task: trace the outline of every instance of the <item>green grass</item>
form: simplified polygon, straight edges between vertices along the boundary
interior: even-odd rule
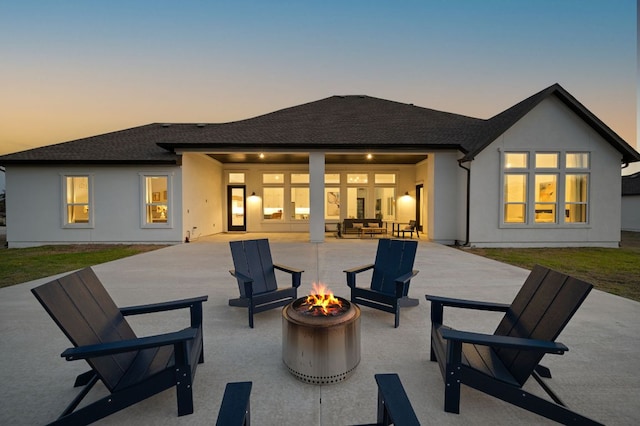
[[[464,249],[468,252],[524,268],[531,269],[536,263],[541,265],[592,283],[598,289],[640,302],[640,233],[622,232],[622,246],[616,249],[596,248],[581,248],[499,249]]]
[[[54,245],[29,248],[13,249],[0,249],[0,288],[94,265],[165,247],[161,245]]]

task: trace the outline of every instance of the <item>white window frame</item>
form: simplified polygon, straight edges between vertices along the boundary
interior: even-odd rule
[[[500,181],[500,199],[499,228],[571,228],[590,227],[591,189],[591,165],[593,152],[588,151],[566,150],[529,150],[516,149],[499,151]],[[521,223],[505,222],[505,194],[504,189],[505,175],[512,173],[527,175],[526,213],[525,221]],[[535,191],[535,174],[556,174],[556,222],[535,222],[535,208],[536,204]],[[581,174],[587,175],[587,201],[580,204],[586,204],[586,222],[567,222],[565,214],[567,203],[565,197],[566,175]],[[551,154],[558,153],[558,168],[536,168],[535,161],[535,154]],[[528,163],[526,168],[507,168],[505,160],[507,154],[517,154],[520,153],[528,153]],[[566,154],[588,154],[587,166],[583,168],[566,168]]]
[[[173,222],[174,210],[172,205],[173,197],[173,173],[165,172],[139,172],[140,202],[140,223],[141,228],[158,229],[168,229],[173,228]],[[146,198],[146,179],[150,177],[165,177],[167,180],[167,213],[166,211],[167,219],[166,223],[151,223],[147,222],[146,209],[147,205]]]
[[[61,212],[62,228],[80,228],[89,229],[94,228],[94,193],[93,186],[94,174],[90,173],[62,173],[60,175],[62,203],[61,204]],[[85,177],[88,181],[88,222],[84,223],[69,223],[68,218],[68,207],[70,203],[67,202],[67,178],[72,178],[74,177]]]

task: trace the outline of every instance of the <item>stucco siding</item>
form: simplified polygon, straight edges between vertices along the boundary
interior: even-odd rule
[[[612,191],[611,188],[620,188],[620,153],[600,137],[597,133],[556,98],[551,97],[544,100],[479,154],[471,164],[471,187],[470,244],[480,247],[594,246],[617,247],[620,237],[620,215],[621,203],[619,191]],[[524,225],[502,225],[501,216],[502,203],[501,154],[508,151],[559,152],[561,156],[568,151],[590,152],[588,207],[588,224],[564,224],[561,217],[556,224],[531,223]],[[558,186],[564,185],[564,181],[558,181]],[[558,200],[561,207],[564,200]]]
[[[463,196],[459,193],[462,183],[466,178],[464,170],[459,167],[457,161],[460,154],[456,151],[442,151],[429,156],[428,161],[428,180],[434,183],[429,186],[430,190],[427,195],[428,201],[428,234],[431,240],[444,244],[452,244],[457,240],[463,239],[464,235],[460,226],[460,215],[465,215],[464,206],[460,201]]]
[[[10,247],[24,247],[51,244],[80,243],[176,243],[181,241],[181,174],[179,168],[147,166],[143,168],[131,166],[110,167],[106,166],[36,166],[8,166],[7,171],[7,241]],[[155,174],[161,173],[170,175],[173,185],[169,203],[170,225],[163,228],[142,228],[142,214],[141,173]],[[63,223],[63,207],[62,176],[71,174],[89,175],[91,180],[93,227],[65,227]]]
[[[183,240],[189,237],[189,241],[195,241],[201,236],[216,234],[224,231],[223,214],[225,197],[224,192],[222,167],[221,163],[203,154],[185,153],[182,157],[183,189],[183,200],[182,213],[184,218],[182,236]]]

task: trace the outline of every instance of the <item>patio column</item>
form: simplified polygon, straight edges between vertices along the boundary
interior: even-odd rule
[[[309,229],[311,242],[324,242],[325,229],[324,220],[324,185],[325,163],[325,156],[324,152],[309,152],[309,159],[310,196],[310,218]]]

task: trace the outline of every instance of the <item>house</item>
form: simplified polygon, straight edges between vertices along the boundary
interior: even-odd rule
[[[376,218],[401,224],[415,219],[423,236],[439,243],[490,247],[619,246],[621,224],[621,193],[610,189],[621,187],[621,166],[640,160],[640,154],[556,83],[491,118],[480,119],[367,96],[335,96],[236,122],[217,124],[156,123],[2,156],[0,164],[6,167],[7,211],[7,240],[10,247],[68,243],[178,243],[221,232],[308,232],[312,242],[324,241],[326,226],[350,218]]]
[[[640,172],[636,172],[636,173],[622,177],[622,210],[621,229],[627,231],[640,232]]]

